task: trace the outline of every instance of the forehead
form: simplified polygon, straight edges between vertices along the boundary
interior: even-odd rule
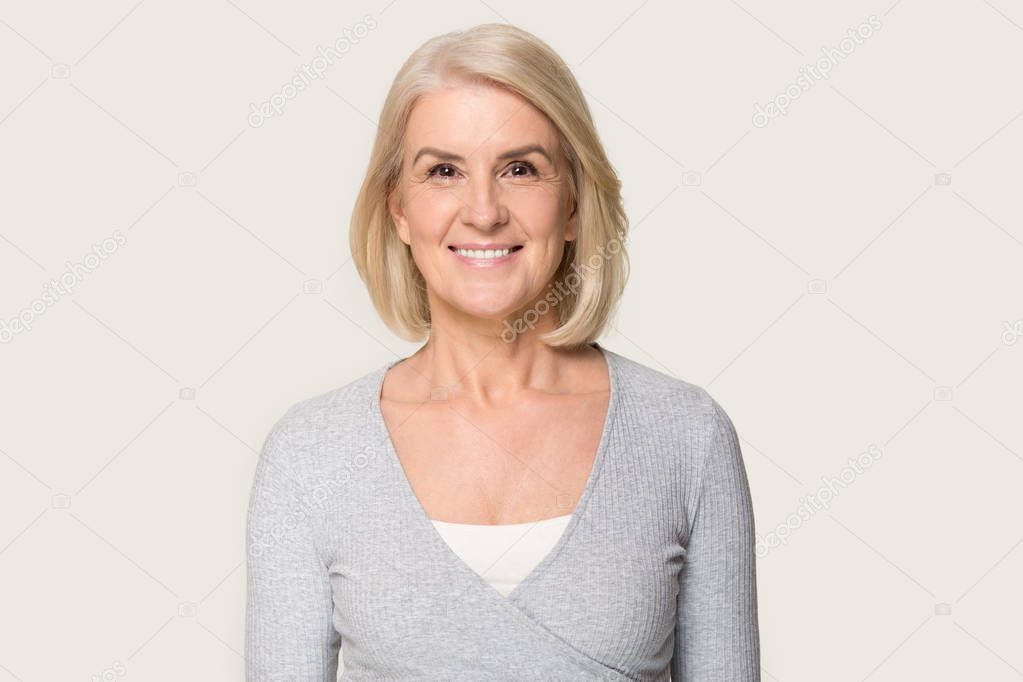
[[[455,153],[476,154],[497,154],[508,148],[530,143],[539,143],[553,151],[557,138],[555,127],[543,113],[519,95],[502,88],[488,85],[461,84],[444,87],[421,96],[411,112],[406,133],[407,147],[413,151],[423,145],[438,147]]]

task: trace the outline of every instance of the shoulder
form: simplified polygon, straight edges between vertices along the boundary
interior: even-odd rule
[[[615,357],[621,398],[632,410],[626,410],[627,416],[660,424],[665,428],[683,429],[687,434],[699,437],[713,434],[725,420],[730,422],[723,408],[707,389],[698,384],[616,353]]]
[[[703,386],[620,355],[616,355],[620,398],[619,411],[625,430],[636,438],[638,433],[653,448],[675,463],[685,480],[699,480],[708,466],[724,465],[742,459],[737,433],[730,416],[720,402]]]
[[[372,410],[374,394],[384,368],[380,367],[338,387],[302,398],[293,402],[275,419],[264,440],[262,456],[302,477],[302,473],[321,473],[328,467],[342,459],[356,437],[364,431]]]
[[[681,501],[676,520],[678,537],[685,537],[694,522],[702,491],[709,486],[713,491],[732,482],[745,481],[738,439],[731,419],[719,401],[702,385],[618,354],[615,358],[619,391],[620,440],[630,454],[627,461],[632,470],[647,472],[652,480],[663,482],[664,505],[669,506]]]
[[[366,411],[370,406],[382,369],[378,368],[355,379],[341,386],[303,398],[291,404],[278,420],[278,425],[285,426],[289,432],[301,434],[321,428],[328,424],[341,425],[347,422],[356,423],[364,419]]]

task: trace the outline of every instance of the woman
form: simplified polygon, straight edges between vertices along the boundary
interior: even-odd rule
[[[753,518],[746,474],[734,426],[719,404],[703,388],[660,373],[596,344],[620,296],[627,270],[620,184],[603,151],[582,93],[564,62],[538,38],[508,25],[485,25],[431,39],[411,56],[397,76],[385,103],[368,172],[354,210],[350,238],[354,261],[383,320],[406,339],[427,339],[419,350],[342,387],[294,404],[276,423],[264,443],[248,507],[247,680],[334,680],[342,645],[343,678],[405,680],[446,679],[760,680]]]

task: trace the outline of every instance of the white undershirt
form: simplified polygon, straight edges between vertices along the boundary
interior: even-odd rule
[[[554,547],[563,533],[572,515],[566,515],[527,523],[490,525],[455,523],[431,520],[438,532],[456,555],[504,596],[508,595],[544,558]]]

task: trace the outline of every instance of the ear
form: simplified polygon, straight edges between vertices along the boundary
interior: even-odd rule
[[[405,244],[410,245],[409,226],[401,205],[400,194],[398,190],[393,190],[388,197],[387,203],[389,212],[399,237]]]
[[[578,235],[578,205],[576,202],[566,223],[565,236],[565,241],[574,241]]]

